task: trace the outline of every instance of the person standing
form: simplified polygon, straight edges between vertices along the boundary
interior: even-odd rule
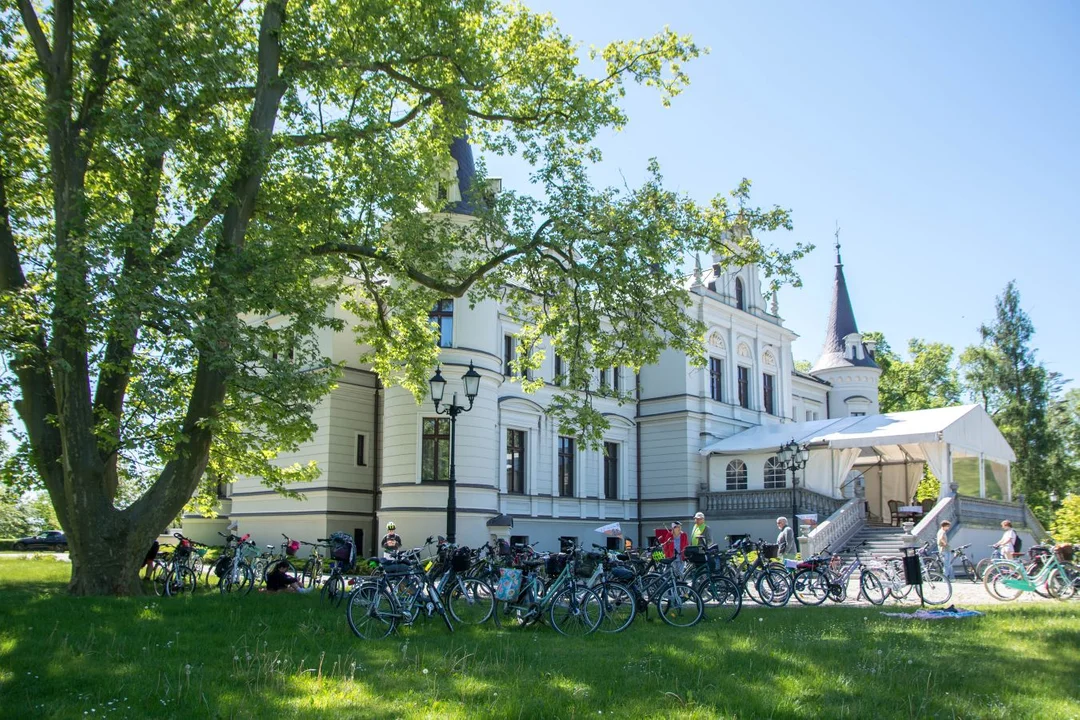
[[[1004,553],[1004,557],[1009,558],[1016,557],[1020,552],[1021,545],[1019,537],[1013,528],[1011,521],[1005,520],[1000,524],[1004,532],[1002,538],[992,546],[998,548]]]
[[[951,581],[955,579],[953,568],[952,553],[949,547],[948,537],[948,533],[951,527],[950,521],[945,520],[940,523],[940,525],[936,540],[937,544],[937,548],[940,554],[944,568],[944,576]]]
[[[705,547],[710,547],[713,543],[711,532],[708,526],[705,522],[705,518],[703,512],[697,512],[694,517],[694,526],[691,531],[690,536],[690,543],[694,545],[701,545]]]
[[[796,554],[796,549],[795,536],[793,530],[790,526],[786,517],[779,517],[776,521],[779,532],[777,537],[778,555],[785,559],[794,559]]]
[[[389,557],[393,553],[400,551],[402,547],[402,539],[396,532],[396,524],[391,521],[386,524],[387,533],[383,537],[381,541],[381,546],[384,551],[384,555]]]
[[[674,565],[677,572],[681,575],[684,565],[684,552],[689,542],[687,535],[682,530],[681,524],[678,520],[671,523],[671,536],[665,544],[664,549],[665,556],[669,558],[675,558]]]

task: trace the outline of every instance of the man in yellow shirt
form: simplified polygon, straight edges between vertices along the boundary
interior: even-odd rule
[[[694,525],[690,534],[690,541],[692,545],[701,545],[707,547],[713,544],[713,541],[710,529],[705,523],[705,518],[703,512],[697,512],[694,517]]]

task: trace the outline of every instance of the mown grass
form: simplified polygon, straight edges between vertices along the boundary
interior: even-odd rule
[[[252,595],[242,599],[206,594],[188,598],[74,599],[63,594],[68,565],[50,560],[0,559],[0,717],[161,717],[464,718],[541,717],[770,718],[1080,718],[1080,612],[1075,604],[990,608],[984,618],[928,622],[882,617],[877,608],[835,607],[765,611],[748,609],[732,624],[708,622],[687,631],[640,620],[623,635],[565,639],[547,628],[518,631],[481,627],[450,634],[440,623],[424,623],[380,642],[364,642],[351,635],[342,611],[320,607],[317,598],[299,595]]]

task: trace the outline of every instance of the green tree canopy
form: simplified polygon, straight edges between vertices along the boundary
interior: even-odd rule
[[[877,343],[875,360],[883,371],[879,383],[879,403],[881,412],[894,412],[938,408],[958,404],[962,396],[959,374],[954,364],[954,352],[951,345],[911,338],[908,343],[908,360],[904,359],[893,351],[883,334],[878,332],[868,332],[864,337]]]
[[[51,496],[72,548],[74,593],[137,593],[136,569],[147,544],[181,509],[201,483],[258,475],[275,488],[314,476],[314,467],[278,468],[272,458],[312,435],[311,410],[334,384],[335,368],[318,350],[316,333],[345,328],[325,310],[343,301],[362,318],[354,332],[380,378],[421,394],[438,352],[427,312],[437,299],[504,297],[523,325],[521,341],[551,336],[571,363],[568,392],[552,411],[586,429],[600,422],[588,401],[587,368],[652,363],[667,345],[700,357],[702,328],[682,311],[689,299],[678,269],[683,259],[702,252],[736,264],[756,262],[776,287],[806,248],[782,252],[761,243],[761,233],[791,225],[786,210],[753,208],[747,182],[704,205],[666,188],[655,162],[639,187],[596,188],[588,169],[602,158],[595,137],[629,122],[621,104],[628,82],[654,87],[665,104],[688,84],[683,66],[703,52],[687,37],[666,29],[647,39],[615,42],[584,54],[550,17],[501,0],[341,0],[226,2],[19,0],[1,5],[0,137],[0,347],[16,385],[16,409],[25,426],[27,457]],[[467,226],[429,212],[452,138],[465,134],[488,153],[517,154],[531,164],[536,193],[508,192],[490,200],[476,184],[477,221]],[[286,316],[283,329],[250,320]],[[130,479],[138,492],[122,497]]]
[[[1038,361],[1033,347],[1034,325],[1021,306],[1019,293],[1014,282],[1010,281],[995,303],[995,320],[979,327],[982,343],[968,348],[961,354],[961,364],[966,388],[972,397],[983,405],[1013,449],[1017,457],[1012,473],[1013,493],[1024,493],[1032,507],[1046,519],[1050,503],[1051,483],[1048,461],[1059,439],[1050,429],[1049,414],[1054,395],[1061,383]]]

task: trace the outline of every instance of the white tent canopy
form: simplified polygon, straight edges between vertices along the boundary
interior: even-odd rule
[[[809,444],[811,451],[828,449],[836,453],[832,466],[837,475],[831,484],[835,489],[853,466],[892,464],[929,463],[932,472],[942,481],[943,492],[947,493],[952,477],[953,455],[960,455],[990,462],[996,462],[1006,466],[1015,460],[1015,454],[990,417],[979,404],[936,409],[824,420],[759,426],[707,445],[699,451],[703,455],[730,455],[772,452],[793,439],[800,444]]]

